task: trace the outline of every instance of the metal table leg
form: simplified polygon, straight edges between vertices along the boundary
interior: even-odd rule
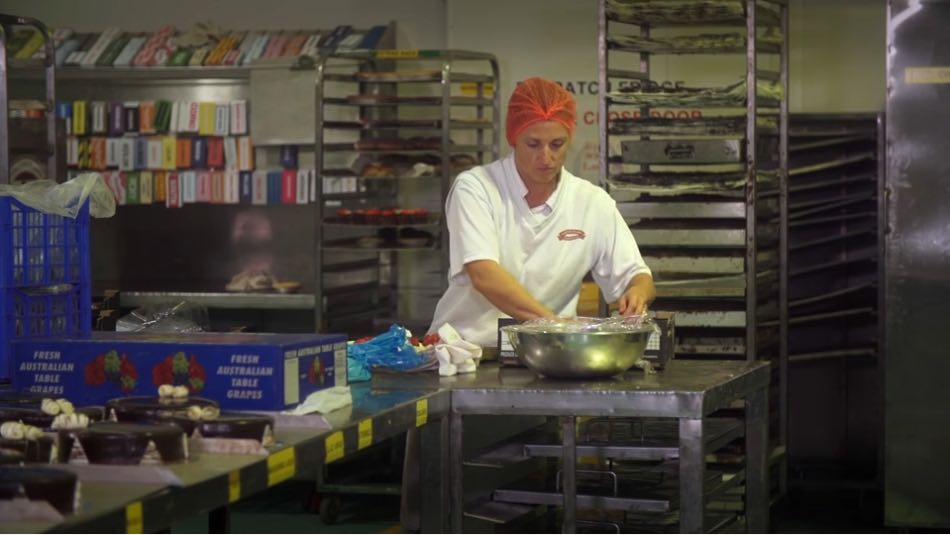
[[[443,418],[436,422],[429,422],[420,429],[421,441],[421,456],[419,481],[427,483],[419,485],[422,494],[420,504],[420,527],[422,533],[445,533],[449,530],[448,521],[449,501],[448,497],[449,481],[449,450],[447,446],[449,434],[449,423],[448,418]]]
[[[702,533],[704,529],[705,499],[704,492],[705,468],[703,426],[703,419],[680,418],[679,423],[679,469],[680,491],[680,531],[687,533]]]
[[[562,533],[576,533],[576,497],[577,493],[576,474],[576,416],[562,416],[561,420],[563,443],[562,449],[563,469],[563,487],[562,491],[563,501],[563,516]]]
[[[463,454],[462,450],[463,434],[462,415],[453,409],[450,413],[449,431],[450,435],[449,445],[450,483],[451,512],[450,519],[450,531],[454,533],[462,533],[464,499],[463,488]]]
[[[768,444],[768,390],[767,386],[749,395],[746,400],[746,485],[746,508],[747,530],[751,533],[766,533],[769,527],[769,495]]]

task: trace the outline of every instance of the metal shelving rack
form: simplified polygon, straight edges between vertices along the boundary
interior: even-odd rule
[[[55,107],[55,92],[56,69],[53,60],[53,42],[47,27],[42,22],[31,18],[0,14],[0,184],[10,183],[11,157],[11,144],[21,142],[24,138],[37,137],[29,135],[36,129],[26,127],[37,122],[18,120],[12,123],[9,117],[9,64],[6,43],[11,29],[15,26],[30,26],[36,29],[44,38],[45,59],[42,63],[42,75],[45,82],[45,108],[44,112],[45,122],[45,145],[37,143],[29,147],[29,151],[43,155],[47,162],[47,178],[58,181],[62,178],[58,172]],[[19,150],[26,148],[20,145]]]
[[[773,365],[770,407],[770,435],[778,494],[784,493],[787,408],[787,291],[788,47],[788,6],[785,0],[741,0],[705,2],[670,0],[602,0],[599,4],[598,37],[600,153],[600,179],[630,225],[656,281],[658,297],[652,308],[676,313],[676,358],[769,360]],[[693,87],[654,81],[651,63],[673,57],[734,57],[738,83],[724,87]]]
[[[792,436],[804,437],[789,444],[789,455],[795,474],[791,481],[797,485],[847,485],[851,488],[873,489],[880,486],[882,474],[882,421],[866,417],[868,407],[883,406],[881,384],[881,359],[883,335],[883,219],[880,207],[884,197],[881,149],[883,145],[883,117],[873,114],[795,114],[790,118],[789,223],[789,357],[793,394],[807,388],[808,396],[793,396],[791,424]]]
[[[468,154],[477,165],[500,157],[500,101],[498,93],[499,67],[492,54],[457,50],[379,50],[334,54],[319,59],[317,66],[315,163],[317,178],[316,211],[317,242],[315,295],[318,330],[373,333],[397,316],[402,325],[427,328],[432,311],[412,319],[403,312],[409,300],[419,296],[437,299],[445,289],[448,266],[448,234],[441,213],[457,169],[453,169],[453,156]],[[427,199],[431,216],[425,221],[347,223],[332,219],[336,208],[370,209],[396,205],[401,195],[417,207]],[[436,171],[430,176],[362,176],[357,166],[363,156],[374,161],[385,158],[408,159],[428,155]],[[424,244],[406,245],[389,239],[378,244],[370,233],[397,232],[407,227],[427,230],[433,238]],[[340,195],[324,192],[324,177],[339,175],[340,166],[358,182],[358,192]],[[426,278],[437,283],[409,288],[400,283],[400,269],[425,270]],[[424,260],[414,255],[415,265],[402,257],[405,252],[437,252],[438,267],[422,268]],[[424,147],[413,146],[410,136],[428,135],[440,141]],[[357,155],[356,162],[342,161]],[[438,90],[425,92],[435,84]],[[430,71],[417,69],[431,65]]]

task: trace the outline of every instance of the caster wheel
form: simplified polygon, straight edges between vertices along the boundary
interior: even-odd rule
[[[334,496],[327,496],[322,499],[319,506],[319,515],[323,523],[327,525],[335,524],[338,520],[339,514],[341,510],[341,502],[339,498]]]

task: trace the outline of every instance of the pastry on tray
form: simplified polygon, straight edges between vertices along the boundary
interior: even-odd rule
[[[359,175],[363,178],[389,178],[395,176],[396,172],[394,167],[392,165],[380,162],[372,162],[364,165]]]
[[[189,397],[187,387],[182,386],[162,385],[159,389],[159,396],[141,396],[112,399],[106,405],[107,414],[118,422],[137,423],[173,423],[181,427],[189,437],[196,427],[197,421],[203,418],[213,418],[220,412],[218,403],[214,400],[197,397]]]
[[[268,291],[272,290],[275,279],[269,272],[260,270],[246,270],[232,277],[231,281],[225,286],[225,290],[229,292],[235,292],[246,293]]]
[[[56,435],[47,433],[36,427],[17,421],[5,421],[0,426],[0,449],[9,452],[16,452],[20,454],[25,462],[45,463],[54,462],[57,449]]]
[[[72,403],[65,399],[39,398],[33,398],[28,402],[24,402],[7,405],[0,405],[0,423],[10,421],[18,421],[30,426],[46,429],[54,428],[54,424],[57,420],[64,421],[64,417],[75,413],[83,416],[89,421],[98,421],[104,418],[103,408],[94,406],[75,408]]]
[[[36,467],[0,466],[0,500],[9,500],[25,497],[32,501],[46,501],[58,511],[63,514],[68,514],[74,511],[79,501],[79,487],[77,475],[65,470],[47,467]]]

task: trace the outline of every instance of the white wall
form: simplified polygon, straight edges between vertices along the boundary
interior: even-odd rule
[[[886,2],[881,0],[790,0],[790,35],[791,43],[790,66],[790,107],[793,112],[883,112],[886,92],[885,78]]]
[[[590,82],[597,78],[597,19],[596,2],[592,0],[447,0],[447,38],[449,47],[477,49],[497,54],[501,65],[503,102],[507,99],[517,81],[532,76],[541,76],[561,82],[575,91],[579,112],[579,126],[573,152],[568,161],[569,168],[588,178],[596,178],[596,124],[588,124],[591,112],[596,118],[596,95],[588,92]],[[790,108],[792,112],[862,112],[883,110],[885,86],[884,81],[885,3],[879,0],[790,0]],[[736,72],[745,58],[694,57],[660,59],[651,66],[654,78],[660,80],[683,80],[692,85],[719,85],[734,81],[730,73]]]

